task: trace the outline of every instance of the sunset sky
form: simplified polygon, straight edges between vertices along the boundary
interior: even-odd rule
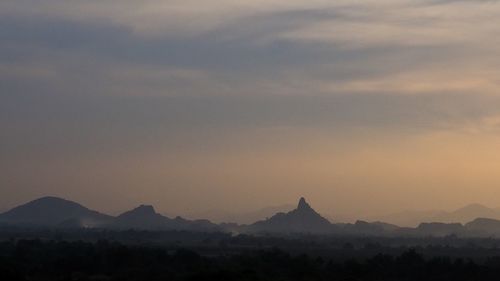
[[[356,217],[412,209],[453,209],[474,202],[500,208],[500,2],[493,0],[245,0],[1,0],[0,13],[0,211],[47,194],[63,197],[114,214],[146,202],[168,215],[183,215],[213,210],[241,212],[296,202],[303,195],[321,214]]]

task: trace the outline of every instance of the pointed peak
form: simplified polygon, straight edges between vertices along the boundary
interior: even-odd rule
[[[298,210],[305,209],[311,209],[310,205],[307,203],[304,197],[301,197],[298,204],[297,208]]]

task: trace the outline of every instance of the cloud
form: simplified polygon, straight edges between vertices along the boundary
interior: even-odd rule
[[[270,0],[264,1],[196,0],[93,0],[77,1],[55,0],[8,0],[0,2],[0,135],[2,140],[0,165],[8,176],[1,179],[1,184],[16,192],[4,192],[0,198],[7,202],[11,193],[73,192],[81,197],[103,194],[104,202],[118,193],[148,201],[170,194],[163,204],[180,208],[201,198],[224,204],[220,194],[240,194],[231,201],[248,204],[248,198],[274,190],[273,200],[281,200],[285,187],[290,198],[305,192],[319,194],[324,206],[348,204],[364,196],[366,209],[384,208],[373,203],[377,194],[400,194],[400,204],[428,204],[429,189],[436,195],[435,202],[446,199],[452,186],[461,186],[466,201],[477,194],[478,182],[492,189],[482,189],[483,194],[495,194],[499,182],[496,176],[499,115],[500,7],[496,1],[348,0]]]
[[[101,102],[109,111],[118,106],[111,100],[132,97],[154,101],[164,99],[191,113],[187,116],[172,106],[166,107],[172,114],[157,113],[158,120],[177,120],[178,128],[207,123],[215,127],[233,126],[242,128],[253,125],[266,127],[311,126],[361,126],[379,128],[393,123],[392,129],[424,125],[429,129],[474,117],[466,109],[488,108],[478,118],[485,118],[485,114],[496,114],[488,105],[497,94],[499,84],[497,38],[500,7],[494,2],[461,1],[457,2],[393,1],[266,1],[238,2],[221,0],[213,1],[71,1],[50,0],[46,1],[19,0],[0,2],[0,78],[3,97],[34,99],[37,95],[56,100],[69,98],[89,100],[91,104]],[[454,108],[452,114],[438,112],[449,107]],[[136,117],[142,120],[161,126],[152,119]],[[464,101],[465,106],[457,105],[455,100]],[[69,107],[79,106],[70,102]]]
[[[433,3],[417,1],[281,1],[238,3],[230,1],[147,1],[139,3],[135,1],[65,1],[51,0],[42,4],[38,1],[2,1],[2,46],[0,53],[3,70],[12,67],[14,73],[7,75],[19,77],[21,67],[31,76],[42,67],[61,76],[61,80],[40,81],[46,86],[52,84],[55,91],[70,91],[70,86],[61,87],[61,84],[77,85],[89,92],[157,95],[254,94],[303,95],[381,92],[421,94],[474,91],[479,94],[492,93],[496,87],[498,49],[494,48],[499,30],[497,22],[499,6],[491,2],[461,2]],[[137,74],[137,79],[127,76],[124,72]],[[466,74],[458,75],[458,69],[466,69]],[[8,84],[17,84],[10,77]],[[187,73],[196,74],[189,79]],[[32,64],[35,70],[27,69]]]
[[[102,103],[102,119],[89,119],[98,128],[108,112],[120,111],[121,99],[151,100],[137,108],[137,112],[148,111],[149,105],[157,112],[143,117],[132,114],[140,125],[153,124],[159,128],[167,122],[167,128],[189,128],[195,124],[199,126],[246,128],[254,126],[269,127],[340,127],[339,131],[354,127],[389,128],[393,132],[405,127],[423,126],[430,130],[476,118],[482,119],[497,114],[491,105],[498,95],[499,59],[498,42],[500,5],[493,1],[343,1],[231,1],[227,0],[199,1],[107,1],[17,0],[0,2],[0,94],[4,99],[36,101],[41,97],[54,101],[43,108],[48,112],[53,111],[59,102],[73,99],[91,104]],[[70,101],[66,106],[79,109],[85,121],[87,107]],[[127,105],[126,110],[118,115],[128,122],[111,118],[118,124],[131,122]],[[159,104],[175,104],[164,109],[153,105],[160,99]],[[57,116],[64,121],[67,112],[61,112]],[[4,123],[12,118],[4,114]],[[55,120],[45,120],[50,125]]]

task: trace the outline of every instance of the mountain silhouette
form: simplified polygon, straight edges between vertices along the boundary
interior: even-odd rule
[[[430,223],[421,223],[416,229],[414,233],[419,235],[426,236],[432,236],[436,237],[452,235],[462,235],[465,230],[464,226],[460,223],[449,223],[434,222]]]
[[[207,219],[208,219],[222,223],[231,223],[246,224],[250,224],[263,219],[270,217],[275,214],[279,212],[287,212],[293,209],[295,209],[296,205],[284,204],[285,205],[271,206],[265,207],[254,211],[250,211],[238,212],[227,210],[207,210],[192,212],[188,214],[190,218],[194,218],[202,216]]]
[[[448,214],[449,213],[441,210],[428,210],[424,211],[410,210],[406,210],[398,212],[383,215],[373,216],[369,216],[365,217],[366,220],[371,221],[381,221],[392,224],[397,225],[401,227],[417,227],[420,223],[428,221],[432,221],[432,218],[440,217]]]
[[[462,223],[466,223],[471,221],[477,218],[483,218],[500,219],[500,212],[495,209],[489,208],[480,204],[474,203],[476,204],[470,204],[454,211],[446,213],[430,218],[431,221],[436,221],[448,223],[457,222]]]
[[[221,227],[206,220],[188,220],[178,217],[171,219],[156,212],[152,206],[148,205],[142,205],[132,210],[126,212],[116,217],[111,216],[91,210],[75,202],[56,197],[49,196],[40,198],[14,208],[0,215],[0,226],[25,226],[48,227],[71,228],[80,228],[84,227],[95,228],[126,229],[151,230],[183,230],[207,232],[216,231],[222,231]]]
[[[279,212],[267,219],[258,221],[249,225],[241,225],[234,223],[227,223],[215,224],[207,220],[190,220],[180,217],[170,218],[157,213],[152,205],[141,205],[116,217],[109,216],[87,208],[77,203],[57,197],[43,197],[14,208],[0,215],[0,227],[22,226],[27,227],[70,228],[99,228],[117,230],[126,230],[130,229],[147,230],[209,232],[217,231],[248,234],[263,233],[290,234],[290,233],[329,234],[363,236],[367,235],[384,236],[441,236],[454,235],[466,237],[500,237],[500,220],[495,219],[498,210],[488,208],[478,204],[472,204],[451,212],[441,213],[441,218],[454,221],[458,218],[464,220],[470,217],[480,216],[464,224],[459,222],[455,223],[440,222],[439,220],[430,220],[426,223],[421,223],[415,228],[398,226],[378,221],[370,222],[359,220],[354,223],[342,223],[332,224],[312,208],[304,198],[300,198],[296,208],[288,212]],[[484,213],[491,217],[481,217]]]
[[[196,220],[192,221],[178,217],[171,219],[156,212],[153,206],[149,205],[141,205],[138,207],[124,213],[115,218],[107,227],[117,229],[129,229],[152,230],[179,230],[202,231],[214,231],[219,230],[219,226],[207,220]]]
[[[167,229],[170,222],[170,219],[159,214],[155,210],[153,206],[147,205],[140,205],[140,206],[132,210],[125,212],[114,219],[112,223],[109,226],[113,228],[126,229],[143,229],[154,230]]]
[[[459,223],[464,224],[478,218],[487,218],[500,220],[500,209],[487,207],[480,204],[474,203],[452,211],[437,210],[421,211],[416,211],[408,210],[394,213],[382,216],[374,216],[368,217],[368,220],[378,220],[406,227],[417,227],[421,222]]]
[[[84,227],[94,227],[104,224],[113,218],[112,217],[89,209],[77,203],[57,197],[43,197],[14,208],[0,215],[0,222],[7,224],[23,225],[42,226],[53,226],[66,225],[70,220],[73,224],[77,223]]]
[[[395,231],[399,229],[399,227],[395,225],[390,224],[381,222],[368,222],[359,220],[352,224],[342,224],[342,233],[346,234],[357,235],[382,235],[386,233],[390,233]]]
[[[306,202],[305,198],[300,198],[297,208],[287,213],[278,213],[268,219],[256,222],[248,227],[249,232],[267,232],[274,233],[272,232],[283,233],[327,233],[332,231],[336,227],[318,213]]]
[[[500,235],[500,220],[493,219],[487,218],[478,218],[464,225],[470,235],[473,236],[494,236],[499,237]]]

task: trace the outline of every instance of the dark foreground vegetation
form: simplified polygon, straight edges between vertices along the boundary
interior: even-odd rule
[[[256,248],[224,254],[206,255],[192,249],[180,248],[174,249],[164,246],[131,245],[104,240],[98,242],[11,239],[0,243],[0,280],[135,280],[139,281],[158,280],[349,280],[497,280],[500,275],[500,256],[480,257],[468,257],[470,249],[461,249],[462,257],[456,257],[433,255],[437,251],[431,247],[418,247],[414,249],[399,249],[396,254],[380,253],[365,257],[367,252],[374,249],[353,249],[349,244],[330,257],[321,256],[305,253],[299,254],[276,248],[260,249]],[[349,254],[348,258],[342,256],[342,253]]]

